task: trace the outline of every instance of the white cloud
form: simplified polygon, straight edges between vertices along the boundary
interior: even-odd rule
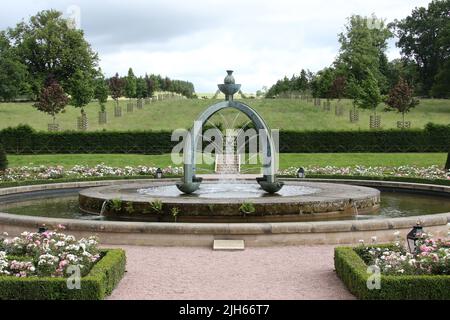
[[[315,71],[331,64],[338,52],[337,34],[342,31],[347,18],[353,14],[368,15],[374,13],[389,21],[407,16],[415,6],[427,6],[430,0],[387,0],[367,1],[345,0],[244,0],[188,1],[168,0],[154,1],[130,0],[125,2],[117,0],[99,1],[77,0],[23,0],[2,4],[0,15],[0,29],[9,26],[43,9],[55,8],[64,12],[71,5],[78,5],[81,10],[81,22],[87,38],[100,55],[102,68],[109,76],[117,72],[125,74],[130,66],[139,74],[156,73],[194,82],[198,92],[214,92],[217,84],[223,81],[226,69],[234,69],[237,81],[243,84],[243,91],[255,91],[265,85],[269,86],[285,75],[290,76],[305,67]],[[398,57],[398,52],[392,40],[388,54],[390,58]]]

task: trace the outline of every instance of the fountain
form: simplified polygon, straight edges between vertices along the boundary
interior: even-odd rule
[[[278,181],[276,174],[276,150],[272,133],[265,121],[256,111],[246,104],[234,100],[234,96],[242,86],[234,82],[233,71],[228,71],[223,84],[218,85],[220,91],[225,94],[225,101],[210,106],[200,115],[185,138],[184,153],[184,175],[182,180],[145,181],[128,184],[118,184],[82,190],[79,195],[80,208],[84,213],[97,214],[101,211],[103,216],[124,217],[141,221],[172,221],[172,212],[180,212],[177,222],[248,222],[301,221],[348,217],[376,211],[379,207],[380,199],[380,192],[373,188],[312,182],[292,181]],[[227,181],[207,180],[197,176],[196,161],[197,146],[202,135],[203,126],[214,114],[225,109],[235,109],[245,114],[251,121],[259,133],[262,157],[262,176],[253,180],[245,179]],[[120,208],[105,205],[105,201],[111,201],[119,199],[116,203],[123,203]],[[252,214],[245,214],[244,205],[253,207]],[[154,203],[162,203],[157,213],[154,209]]]

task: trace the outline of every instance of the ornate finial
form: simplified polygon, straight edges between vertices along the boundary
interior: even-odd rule
[[[233,99],[233,95],[239,91],[241,87],[241,85],[239,84],[235,84],[235,80],[233,76],[233,71],[231,70],[227,70],[227,75],[224,80],[224,84],[219,84],[218,86],[220,91],[225,94],[226,98],[226,101],[232,101]]]

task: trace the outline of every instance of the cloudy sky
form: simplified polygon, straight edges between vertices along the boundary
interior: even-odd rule
[[[106,0],[102,1],[84,0],[17,0],[0,2],[0,29],[15,25],[19,21],[27,18],[40,10],[53,8],[64,12],[66,16],[79,16],[78,20],[88,40],[101,57],[100,65],[108,76],[118,72],[124,75],[131,65],[137,74],[156,73],[178,79],[193,81],[197,92],[215,92],[217,83],[222,83],[227,69],[235,70],[236,81],[243,84],[243,92],[253,92],[265,86],[270,86],[279,78],[297,73],[304,67],[316,71],[332,63],[339,49],[337,34],[342,31],[347,17],[353,14],[368,15],[374,14],[389,21],[407,16],[415,7],[428,5],[429,0],[235,0]],[[388,53],[391,59],[400,56],[393,40]]]

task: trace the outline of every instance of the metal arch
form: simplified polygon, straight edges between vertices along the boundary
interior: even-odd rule
[[[177,185],[180,190],[185,193],[191,193],[198,189],[201,182],[199,179],[195,179],[196,165],[196,147],[202,132],[203,125],[215,114],[220,111],[227,108],[233,108],[242,112],[250,118],[257,130],[264,130],[267,137],[267,143],[263,144],[263,153],[265,166],[264,167],[264,182],[270,184],[275,184],[275,146],[269,128],[261,116],[253,109],[249,106],[243,103],[231,100],[231,101],[220,102],[207,108],[197,119],[194,126],[190,131],[186,139],[184,151],[184,174],[183,183]],[[262,183],[258,180],[260,184]]]

